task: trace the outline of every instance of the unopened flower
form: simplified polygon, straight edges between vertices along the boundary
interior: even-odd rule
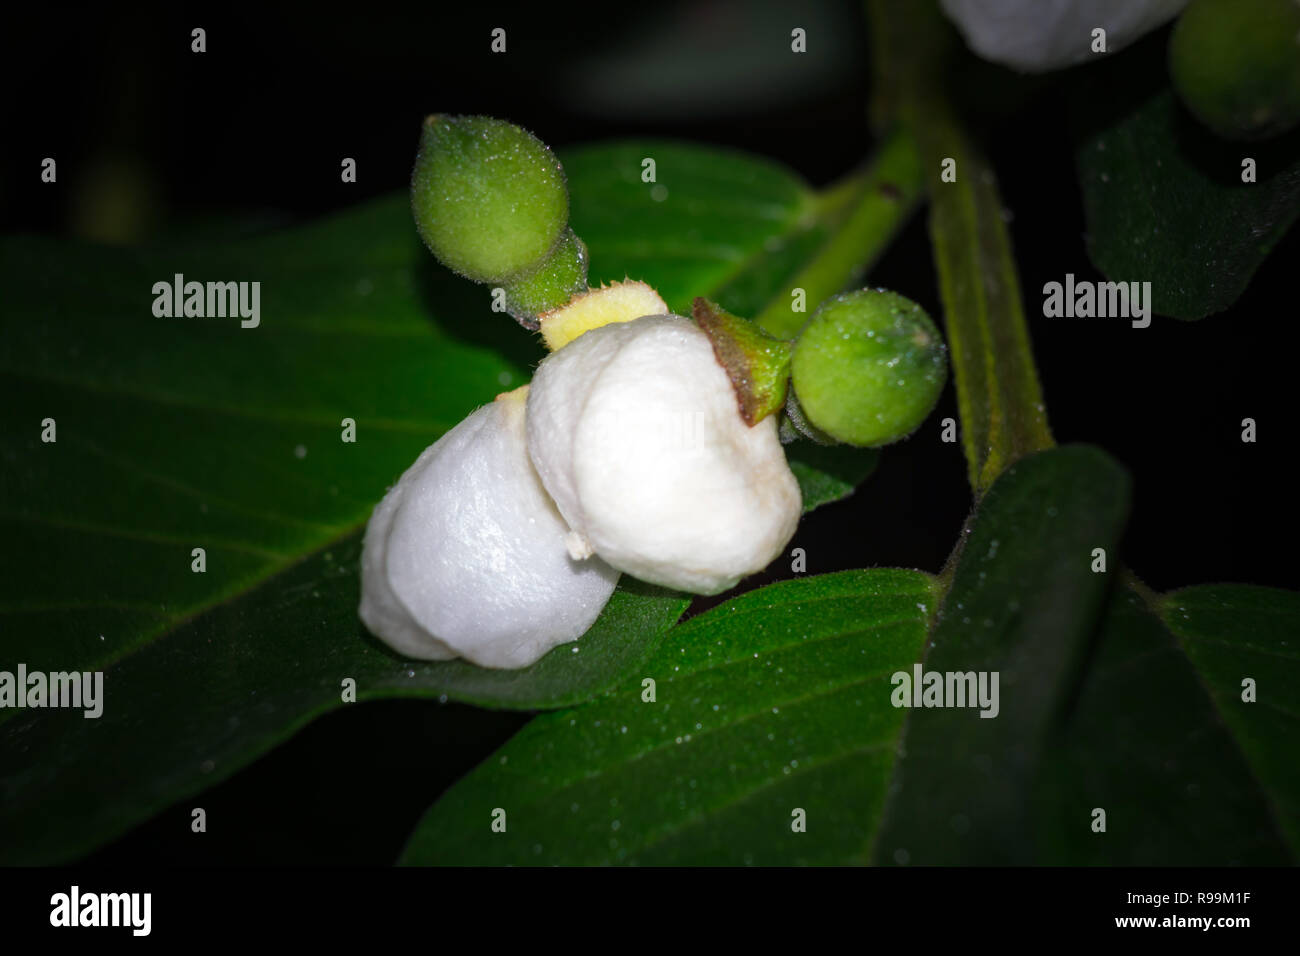
[[[741,419],[737,396],[705,333],[686,318],[656,314],[594,328],[543,360],[528,394],[527,447],[541,479],[570,528],[569,549],[577,557],[594,554],[618,569],[646,581],[696,593],[717,593],[771,563],[793,535],[801,510],[800,490],[779,443],[775,416],[750,426]]]
[[[1174,17],[1188,0],[941,0],[943,10],[959,29],[971,49],[985,59],[1025,72],[1043,72],[1075,65],[1093,56],[1093,29],[1105,29],[1106,53],[1117,51]]]
[[[525,446],[525,386],[477,410],[422,453],[375,509],[363,540],[361,617],[371,632],[406,657],[443,661],[459,656],[484,667],[515,668],[530,665],[555,646],[578,639],[598,616],[617,584],[618,572],[599,559],[574,560],[565,547],[566,525],[534,472]]]
[[[923,422],[937,402],[947,378],[947,349],[938,328],[920,306],[899,294],[884,290],[865,289],[835,296],[819,306],[795,344],[791,366],[793,387],[801,413],[813,427],[835,441],[872,448],[905,438]]]
[[[428,248],[448,267],[478,282],[504,282],[525,275],[542,263],[563,236],[568,218],[568,191],[562,168],[547,146],[519,126],[492,117],[436,114],[425,119],[411,183],[412,210],[417,228]]]
[[[1276,136],[1300,124],[1300,3],[1295,0],[1194,0],[1175,26],[1170,40],[1169,63],[1173,85],[1185,105],[1199,120],[1222,137],[1254,141]]]
[[[419,235],[440,262],[468,278],[504,288],[506,309],[527,328],[537,329],[537,314],[562,306],[587,287],[587,247],[568,227],[568,194],[562,166],[547,146],[523,128],[492,117],[436,114],[425,119],[411,183],[412,210]]]

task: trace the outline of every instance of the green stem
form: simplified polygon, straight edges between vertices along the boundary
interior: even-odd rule
[[[984,492],[1004,469],[1020,457],[1053,445],[1032,353],[1014,261],[993,170],[952,109],[943,82],[946,65],[955,48],[953,33],[933,3],[916,0],[869,0],[876,49],[888,51],[883,67],[888,74],[876,84],[892,98],[889,103],[877,102],[877,112],[892,111],[915,136],[931,199],[930,232],[939,280],[971,484],[978,496]],[[946,160],[955,160],[955,181],[944,182],[941,175]]]
[[[856,194],[856,200],[843,222],[808,264],[791,279],[790,290],[803,289],[806,309],[813,309],[827,298],[855,284],[880,255],[917,206],[921,197],[922,177],[918,154],[912,138],[904,133],[894,133],[884,144],[860,182],[855,177],[841,182],[823,194],[823,202],[830,208],[848,202],[851,194]],[[808,311],[793,311],[794,298],[790,295],[776,297],[754,320],[768,332],[780,338],[793,338],[807,321]]]
[[[855,169],[829,185],[816,194],[812,202],[815,218],[833,231],[839,229],[861,196],[870,172],[870,166],[864,165]]]

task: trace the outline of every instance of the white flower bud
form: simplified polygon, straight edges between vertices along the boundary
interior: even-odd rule
[[[1188,0],[940,0],[944,12],[955,22],[967,43],[979,56],[1024,72],[1044,72],[1080,63],[1093,56],[1093,29],[1105,29],[1107,54],[1118,50],[1175,16]]]
[[[619,574],[601,560],[574,561],[565,548],[566,525],[540,483],[525,451],[525,388],[498,397],[496,401],[477,410],[422,453],[375,509],[366,532],[363,549],[361,618],[375,635],[407,657],[441,661],[460,656],[483,667],[516,668],[530,665],[556,645],[576,640],[591,626],[614,590]]]
[[[801,491],[786,462],[773,416],[749,428],[740,417],[737,397],[704,332],[687,319],[662,314],[593,329],[544,359],[528,393],[527,446],[541,479],[573,532],[568,545],[575,556],[594,552],[611,565],[642,580],[696,593],[718,593],[771,563],[793,535],[801,512]]]

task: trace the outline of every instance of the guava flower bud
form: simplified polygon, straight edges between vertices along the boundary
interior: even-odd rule
[[[578,639],[592,625],[614,590],[619,573],[600,559],[573,560],[565,547],[568,528],[542,486],[528,456],[525,441],[526,385],[477,410],[421,454],[375,509],[363,540],[361,618],[374,635],[405,656],[428,660],[447,660],[459,656],[483,667],[516,668],[530,665],[555,646]]]
[[[736,394],[705,333],[687,319],[670,315],[653,315],[591,329],[546,358],[538,368],[528,396],[527,435],[529,453],[544,484],[570,528],[569,547],[575,557],[593,553],[620,570],[652,583],[695,593],[718,593],[771,563],[793,535],[801,512],[801,494],[779,442],[775,415],[748,427],[740,416]]]
[[[432,115],[425,120],[411,183],[412,209],[418,232],[432,253],[448,267],[477,282],[505,283],[541,267],[564,234],[568,216],[567,186],[560,163],[545,144],[518,126],[491,117]]]
[[[861,290],[828,299],[814,314],[796,342],[791,364],[792,384],[800,409],[811,425],[838,441],[859,446],[878,446],[901,439],[918,427],[936,404],[947,377],[946,347],[934,323],[916,303],[886,290]]]
[[[1174,87],[1185,105],[1200,121],[1222,137],[1244,140],[1264,139],[1281,133],[1300,123],[1300,3],[1295,0],[1194,0],[1174,28],[1170,39],[1169,64]]]
[[[1023,72],[1038,73],[1071,66],[1097,55],[1092,52],[1093,29],[1105,29],[1107,54],[1126,46],[1175,16],[1188,0],[940,0],[944,12],[956,24],[971,49],[981,57]]]

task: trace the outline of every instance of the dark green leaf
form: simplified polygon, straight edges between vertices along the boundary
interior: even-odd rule
[[[822,227],[816,194],[778,164],[740,153],[707,149],[666,141],[641,141],[606,144],[563,156],[570,182],[572,227],[591,250],[590,282],[594,285],[627,277],[644,280],[656,288],[675,314],[690,316],[693,297],[704,296],[732,309],[740,296],[721,301],[716,293],[788,243],[804,250],[801,237]],[[655,159],[656,182],[642,182],[643,159]],[[764,303],[739,301],[738,315]]]
[[[1087,128],[1076,153],[1083,190],[1090,259],[1110,280],[1128,282],[1150,281],[1154,312],[1182,319],[1198,319],[1225,310],[1242,294],[1257,268],[1300,213],[1300,133],[1264,144],[1233,143],[1217,139],[1187,114],[1167,87],[1117,115],[1096,113],[1136,102],[1132,91],[1109,97],[1104,88],[1087,90]],[[1243,159],[1253,158],[1258,179],[1252,183],[1242,182]]]
[[[1031,805],[1029,793],[1051,729],[1074,688],[1115,567],[1115,550],[1128,515],[1130,488],[1126,472],[1103,452],[1087,446],[1068,446],[1028,457],[1011,466],[987,493],[969,529],[933,635],[933,650],[924,661],[925,671],[999,674],[998,716],[984,719],[976,709],[944,707],[913,709],[908,718],[905,745],[875,855],[877,861],[932,864],[1028,862],[1033,848],[1022,832]],[[1109,573],[1092,572],[1096,548],[1105,549]]]
[[[805,513],[823,505],[840,500],[852,494],[858,485],[873,472],[879,460],[879,452],[873,449],[856,448],[848,445],[821,445],[805,440],[798,440],[785,446],[787,460],[800,485]]]
[[[753,864],[838,862],[865,856],[883,803],[904,714],[890,705],[891,673],[908,668],[920,652],[934,598],[932,579],[920,572],[874,569],[781,582],[744,595],[671,630],[652,659],[617,690],[578,709],[543,714],[444,796],[420,824],[403,857],[407,863],[532,863]],[[492,832],[493,810],[506,810],[507,832]],[[806,812],[807,832],[792,832],[795,809]],[[645,701],[645,678],[654,680],[655,701]]]
[[[1100,865],[1209,865],[1276,864],[1294,861],[1297,798],[1295,689],[1299,676],[1294,649],[1286,648],[1300,622],[1300,595],[1242,585],[1189,588],[1161,598],[1158,617],[1132,589],[1119,587],[1110,602],[1088,672],[1067,718],[1052,740],[1036,802],[1040,861]],[[1251,705],[1241,700],[1241,677],[1254,675],[1270,695]],[[1094,812],[1105,811],[1105,832],[1094,832]],[[1289,852],[1278,824],[1291,830],[1292,847]]]
[[[1300,728],[1300,593],[1256,586],[1222,584],[1191,587],[1168,594],[1160,600],[1160,614],[1195,667],[1255,777],[1269,795],[1273,813],[1288,840],[1294,857],[1300,857]],[[1243,679],[1255,681],[1255,703],[1243,702]]]
[[[357,700],[405,696],[443,696],[494,707],[537,708],[571,705],[603,688],[641,663],[688,602],[681,597],[626,577],[599,620],[578,643],[557,648],[530,668],[504,671],[479,668],[462,662],[426,663],[402,660],[368,634],[355,615],[360,535],[354,535],[305,560],[262,586],[185,622],[108,669],[104,678],[104,714],[87,720],[79,710],[20,711],[0,728],[0,860],[11,865],[67,858],[123,831],[142,817],[229,776],[257,754],[276,745],[318,715],[341,704],[344,679],[355,680]]]
[[[655,286],[675,312],[688,316],[694,295],[702,295],[735,314],[751,318],[779,337],[791,339],[819,302],[858,280],[916,208],[920,190],[920,172],[913,142],[901,134],[888,139],[870,165],[818,196],[794,181],[780,167],[738,154],[702,150],[670,142],[629,143],[583,152],[565,162],[571,177],[582,179],[584,190],[573,194],[572,215],[575,231],[605,255],[592,261],[591,281],[640,278]],[[805,290],[805,312],[791,313],[793,287]],[[644,159],[655,159],[656,183],[641,183]],[[628,216],[636,216],[637,230],[627,229]]]

